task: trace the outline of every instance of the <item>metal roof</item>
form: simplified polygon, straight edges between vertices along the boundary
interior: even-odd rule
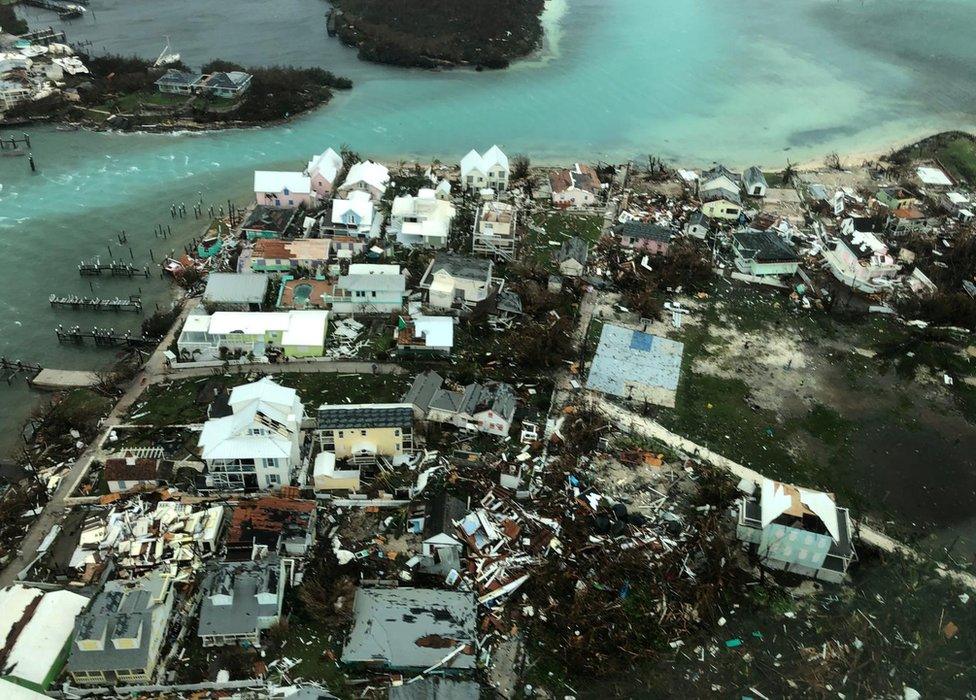
[[[271,556],[265,559],[256,561],[211,563],[202,585],[203,596],[200,607],[198,636],[250,634],[257,631],[259,618],[275,617],[279,614],[280,564],[277,556]],[[212,598],[216,595],[228,595],[232,598],[229,604],[217,605]],[[275,595],[275,602],[263,603],[256,596],[262,593],[271,593]]]
[[[203,298],[204,302],[221,303],[260,303],[264,301],[270,279],[264,274],[210,273]]]
[[[319,408],[318,415],[318,426],[319,430],[390,428],[396,427],[407,428],[412,427],[413,419],[413,408],[408,404],[361,404],[359,405],[324,405]]]
[[[354,607],[355,622],[342,654],[343,663],[379,663],[386,667],[400,669],[425,669],[439,662],[462,644],[467,647],[443,665],[441,669],[473,669],[476,664],[474,649],[476,638],[476,607],[473,592],[410,588],[382,589],[359,588],[357,592]]]
[[[587,381],[587,388],[624,398],[628,396],[626,384],[636,384],[673,391],[677,388],[683,352],[682,343],[612,324],[605,324],[602,329],[600,341],[592,363]]]

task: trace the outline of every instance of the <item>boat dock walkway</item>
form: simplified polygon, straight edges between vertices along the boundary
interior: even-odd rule
[[[103,264],[97,258],[89,262],[82,262],[78,266],[80,276],[100,276],[104,274],[108,276],[117,277],[125,277],[129,278],[139,276],[150,277],[150,272],[148,266],[142,268],[138,268],[130,263],[114,260],[107,264]]]
[[[0,375],[10,385],[14,377],[20,374],[25,374],[27,383],[36,389],[55,390],[98,386],[100,380],[97,373],[91,371],[75,370],[64,370],[44,368],[36,363],[8,359],[0,356]]]
[[[143,308],[141,297],[137,295],[131,295],[127,298],[116,297],[112,298],[84,297],[75,295],[59,296],[51,294],[48,300],[53,308],[70,308],[78,310],[105,311],[128,311],[141,313]]]
[[[141,348],[154,346],[159,343],[159,338],[151,338],[136,334],[130,331],[119,333],[112,329],[108,329],[95,327],[86,331],[77,326],[66,329],[62,326],[58,326],[56,334],[60,343],[67,344],[83,345],[88,341],[93,341],[96,346],[103,347],[115,347],[119,346]]]

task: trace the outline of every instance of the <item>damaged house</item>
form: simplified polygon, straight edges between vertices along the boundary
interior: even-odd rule
[[[841,583],[851,562],[857,558],[852,543],[852,527],[848,510],[837,506],[833,495],[764,479],[757,495],[755,485],[749,482],[747,492],[738,502],[736,534],[739,539],[753,546],[763,564],[770,568],[783,570],[834,583]]]
[[[472,305],[485,300],[492,293],[493,279],[493,264],[490,259],[476,258],[450,253],[438,253],[430,262],[421,279],[419,287],[427,292],[430,305],[439,308],[451,308],[456,305],[463,306]]]
[[[343,663],[393,670],[418,671],[437,665],[441,672],[472,671],[476,665],[476,606],[473,593],[469,592],[412,588],[360,588],[356,592],[354,607],[354,624],[340,657]]]
[[[602,328],[599,344],[591,365],[586,385],[587,389],[593,390],[637,402],[645,402],[674,408],[684,346],[679,342],[608,323]]]
[[[458,392],[443,388],[443,378],[433,371],[419,374],[402,400],[428,421],[450,424],[465,429],[503,437],[509,434],[516,410],[517,402],[512,386],[502,382],[471,383]]]
[[[303,556],[310,552],[315,542],[317,516],[316,505],[313,501],[270,496],[251,500],[242,500],[234,507],[226,543],[228,560],[250,560],[262,553]]]
[[[204,647],[221,646],[246,643],[259,648],[261,632],[273,626],[280,618],[283,603],[286,577],[283,563],[276,555],[256,560],[236,562],[210,562],[201,587],[203,593],[200,605],[198,633]]]

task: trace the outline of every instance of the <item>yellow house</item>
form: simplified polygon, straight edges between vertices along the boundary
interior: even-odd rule
[[[703,204],[701,210],[704,215],[710,218],[728,220],[737,220],[742,212],[742,206],[730,200],[723,198],[719,198]]]
[[[318,434],[322,452],[332,452],[337,460],[350,459],[354,462],[375,460],[378,456],[390,458],[413,452],[413,407],[409,404],[359,404],[355,405],[322,405],[318,412]]]

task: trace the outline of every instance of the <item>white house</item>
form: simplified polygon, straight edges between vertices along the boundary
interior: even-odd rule
[[[330,196],[336,185],[336,181],[343,165],[342,157],[331,148],[311,159],[308,163],[304,174],[310,178],[312,191],[320,199],[324,199]]]
[[[493,145],[483,156],[473,149],[460,161],[461,181],[461,189],[478,191],[485,188],[490,188],[496,191],[502,191],[508,188],[510,176],[510,168],[508,158],[497,145]]]
[[[390,178],[388,169],[383,165],[367,160],[351,166],[342,184],[338,189],[338,194],[343,197],[347,197],[353,191],[366,191],[374,201],[381,199],[386,190]]]
[[[295,310],[286,312],[217,312],[211,315],[201,314],[191,314],[187,319],[177,342],[180,358],[185,361],[205,361],[221,359],[228,354],[252,355],[256,358],[263,358],[271,351],[279,351],[287,357],[315,357],[323,355],[329,312],[317,310]]]
[[[745,488],[746,494],[739,502],[736,532],[739,539],[753,545],[763,565],[835,583],[841,583],[850,563],[857,558],[851,540],[852,529],[848,509],[838,507],[832,494],[801,488],[763,478],[758,495],[752,482]]]
[[[492,291],[493,280],[492,276],[493,264],[490,259],[475,258],[449,253],[438,253],[430,262],[418,287],[427,291],[430,305],[440,308],[451,308],[456,303],[467,305],[475,304],[486,299]]]
[[[372,264],[357,263],[349,265],[348,273],[339,277],[334,286],[332,293],[323,295],[323,301],[331,306],[332,312],[338,314],[351,314],[360,313],[385,314],[400,310],[407,295],[406,280],[398,265]]]
[[[254,191],[257,204],[277,208],[297,208],[301,206],[309,206],[313,201],[311,178],[301,173],[295,172],[265,171],[254,171]]]
[[[438,198],[434,189],[424,188],[419,190],[417,195],[405,195],[397,197],[393,200],[391,211],[390,229],[396,236],[398,242],[405,246],[412,247],[446,248],[451,225],[456,209],[450,201]]]
[[[870,294],[884,289],[886,280],[896,275],[900,267],[889,251],[887,245],[878,238],[874,230],[877,226],[872,220],[864,218],[847,218],[842,223],[842,228],[836,239],[828,242],[822,253],[833,275],[840,281],[856,290]]]
[[[566,207],[577,207],[592,206],[597,204],[602,187],[596,170],[587,164],[576,163],[572,168],[555,171],[549,174],[549,179],[552,203],[557,206]]]
[[[450,355],[454,342],[454,318],[449,316],[418,316],[414,317],[406,316],[399,319],[397,327],[394,331],[394,338],[398,354],[405,355]]]
[[[202,458],[207,464],[207,485],[219,490],[266,490],[291,484],[294,473],[301,465],[301,426],[304,415],[304,409],[296,391],[279,385],[267,377],[257,382],[237,387],[230,394],[229,405],[232,414],[217,418],[212,418],[205,423],[198,442]]]
[[[767,182],[761,169],[754,165],[743,172],[743,187],[747,195],[753,197],[765,197],[768,187]]]
[[[704,203],[701,209],[702,213],[707,217],[711,219],[733,220],[738,220],[743,211],[741,203],[737,195],[733,198],[730,194],[729,196],[720,196]]]
[[[330,218],[332,231],[349,235],[364,236],[371,234],[375,212],[375,206],[368,192],[356,190],[349,193],[348,197],[344,199],[333,199],[332,204],[332,210]]]
[[[799,258],[792,246],[771,230],[761,231],[747,229],[734,233],[732,246],[736,268],[742,273],[755,276],[793,275],[799,267]]]
[[[351,465],[345,466],[337,465],[335,454],[331,452],[320,452],[315,458],[313,470],[313,490],[318,493],[335,492],[357,492],[360,487],[361,468]]]

